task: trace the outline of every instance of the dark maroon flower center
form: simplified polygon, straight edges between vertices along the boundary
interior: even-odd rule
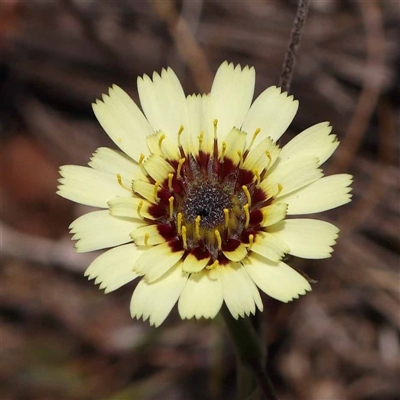
[[[231,194],[222,184],[207,181],[197,184],[193,184],[187,192],[183,200],[182,209],[183,219],[189,223],[195,223],[196,217],[200,217],[200,228],[212,229],[224,223],[224,209],[232,210]]]
[[[169,174],[162,183],[155,182],[149,177],[150,181],[155,184],[155,191],[158,202],[149,208],[149,213],[155,218],[147,222],[157,224],[158,231],[170,245],[172,251],[178,251],[185,250],[185,254],[192,253],[199,261],[209,257],[208,265],[210,268],[217,263],[223,265],[230,262],[226,255],[236,250],[242,243],[250,246],[260,228],[264,216],[261,209],[270,203],[273,199],[268,199],[263,190],[258,187],[259,177],[250,171],[241,167],[242,162],[237,165],[228,157],[219,158],[216,144],[214,154],[200,152],[196,157],[192,155],[185,155],[181,147],[182,158],[178,161],[167,160],[175,170],[175,174]]]

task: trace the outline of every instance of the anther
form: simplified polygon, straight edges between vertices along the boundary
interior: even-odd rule
[[[220,163],[223,163],[224,162],[224,158],[227,146],[226,142],[224,140],[222,143],[222,147],[220,159]]]
[[[250,220],[249,205],[250,204],[245,204],[243,207],[243,209],[245,213],[245,228],[248,228]]]
[[[262,217],[261,226],[263,226],[267,218],[267,212],[265,211],[261,211],[262,213],[263,219]]]
[[[274,196],[275,198],[279,196],[279,195],[283,189],[283,187],[279,182],[278,184],[278,190],[275,196]]]
[[[162,142],[165,138],[166,137],[165,134],[161,134],[158,142],[158,145],[161,153],[163,154],[162,147]]]
[[[172,183],[173,179],[173,175],[174,176],[172,173],[169,173],[168,176],[168,187],[171,192],[173,191]]]
[[[252,247],[254,242],[254,235],[252,234],[250,234],[248,238],[249,240],[248,250],[251,250]]]
[[[251,196],[249,191],[246,185],[244,185],[243,184],[242,189],[244,192],[246,196],[249,208],[250,206],[251,208]]]
[[[117,180],[119,185],[123,188],[129,191],[131,191],[130,189],[123,184],[121,175],[119,174],[117,174]]]
[[[237,150],[237,153],[239,157],[239,164],[240,166],[243,162],[243,154],[241,150]]]
[[[219,261],[217,260],[215,260],[214,263],[208,266],[206,266],[206,270],[211,270],[218,266],[219,265]]]
[[[183,219],[182,213],[178,213],[177,218],[177,231],[178,235],[181,235],[182,221],[182,217]]]
[[[178,132],[178,146],[181,147],[181,135],[184,130],[184,126],[182,125],[181,125]]]
[[[201,239],[200,232],[200,223],[201,219],[200,215],[198,215],[195,220],[195,233],[197,240]]]
[[[143,165],[143,162],[145,158],[145,156],[142,152],[138,161],[139,166],[141,169],[144,175],[146,176],[148,175],[146,170],[145,169]]]
[[[254,143],[255,140],[259,133],[260,133],[261,129],[259,128],[257,128],[254,133],[250,144],[248,147],[248,151],[249,151]]]
[[[261,181],[261,177],[257,168],[253,169],[253,172],[256,178],[256,187],[258,187],[259,186]]]
[[[143,203],[144,205],[143,201],[140,201],[137,208],[137,213],[139,217],[139,218],[143,219],[143,217],[140,212],[142,207],[143,207]]]
[[[204,140],[204,133],[203,131],[201,132],[200,133],[198,137],[199,145],[199,151],[203,150],[202,149],[202,145]]]
[[[183,225],[181,229],[183,245],[184,249],[187,249],[187,236],[186,232],[187,230],[185,225]]]
[[[222,241],[221,237],[220,232],[216,229],[214,232],[217,242],[218,246],[218,250],[221,251],[222,249]]]
[[[181,178],[181,173],[182,167],[186,159],[185,158],[181,158],[180,160],[179,158],[179,161],[177,169],[177,179],[180,180]]]
[[[266,156],[268,157],[269,161],[267,166],[266,169],[268,169],[272,161],[272,158],[270,153],[269,150],[266,150]]]
[[[173,212],[174,198],[172,195],[169,199],[169,220],[172,221],[173,219]]]
[[[159,200],[158,199],[157,193],[158,191],[159,186],[160,188],[161,182],[157,181],[156,183],[155,181],[154,188],[154,193],[153,193],[155,201]]]
[[[144,238],[144,245],[146,246],[148,245],[149,237],[150,237],[148,233],[145,233]]]
[[[214,119],[213,123],[214,129],[214,139],[217,139],[217,131],[218,119]]]
[[[226,229],[229,227],[229,211],[226,207],[223,211],[224,213],[224,225]]]

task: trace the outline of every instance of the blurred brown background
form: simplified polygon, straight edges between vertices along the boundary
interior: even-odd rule
[[[148,323],[129,319],[129,301],[134,283],[106,296],[82,275],[95,254],[75,254],[66,227],[88,209],[55,196],[60,164],[86,164],[96,147],[112,144],[92,115],[91,103],[113,83],[123,86],[137,101],[136,76],[169,66],[175,69],[187,93],[209,90],[210,80],[222,60],[255,66],[257,73],[256,94],[278,81],[296,7],[296,1],[270,0],[168,0],[151,2],[130,0],[4,0],[0,3],[1,255],[1,399],[6,400],[132,400],[234,399],[235,382],[234,353],[221,321],[180,321],[175,311],[160,329],[149,328]],[[301,106],[286,138],[319,121],[330,120],[342,144],[325,169],[328,173],[349,172],[355,175],[353,203],[324,214],[323,218],[337,224],[342,231],[332,259],[320,261],[290,261],[318,281],[312,293],[286,305],[264,297],[269,355],[268,365],[281,400],[392,400],[400,398],[399,204],[400,4],[398,0],[317,0],[312,3],[291,90]]]

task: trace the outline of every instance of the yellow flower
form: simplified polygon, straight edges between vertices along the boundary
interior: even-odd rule
[[[252,104],[255,79],[254,68],[235,66],[224,62],[217,71],[210,94],[185,96],[179,80],[171,69],[138,79],[138,89],[143,113],[129,96],[115,84],[102,99],[93,104],[94,113],[104,129],[121,151],[101,147],[94,153],[88,167],[62,166],[58,194],[72,201],[104,209],[86,214],[74,221],[70,227],[79,253],[112,247],[90,265],[85,274],[108,293],[138,277],[142,277],[133,294],[131,304],[131,317],[142,318],[157,326],[163,322],[177,301],[181,318],[214,318],[224,302],[234,317],[252,314],[263,308],[258,288],[277,300],[287,302],[311,290],[309,281],[281,260],[287,254],[304,258],[317,259],[330,257],[339,230],[332,224],[320,220],[288,218],[294,215],[316,213],[337,207],[350,201],[352,176],[345,174],[324,177],[320,167],[331,155],[339,144],[328,123],[320,123],[305,130],[281,149],[276,143],[292,121],[298,108],[298,102],[276,87],[267,88]]]

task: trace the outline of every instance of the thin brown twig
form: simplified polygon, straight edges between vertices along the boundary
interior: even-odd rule
[[[297,52],[299,47],[302,34],[307,16],[309,7],[309,0],[299,0],[295,18],[293,24],[291,35],[287,52],[286,52],[281,74],[280,78],[279,85],[284,92],[289,92],[294,70]]]

